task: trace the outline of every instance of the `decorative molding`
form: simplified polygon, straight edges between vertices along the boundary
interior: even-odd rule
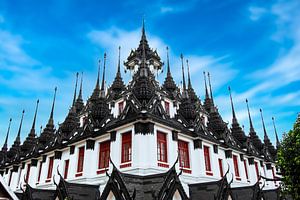
[[[266,163],[266,166],[267,170],[271,170],[272,168],[271,163]]]
[[[200,139],[196,139],[192,142],[194,142],[194,149],[199,149],[197,148],[202,149],[202,140]]]
[[[25,162],[23,162],[21,166],[21,169],[24,169],[25,167]]]
[[[38,160],[36,159],[31,159],[31,166],[36,167],[38,162]]]
[[[13,165],[13,172],[18,172],[19,166],[17,165]]]
[[[54,159],[58,159],[61,160],[62,155],[62,151],[55,151],[54,154]]]
[[[94,150],[95,142],[95,140],[88,139],[87,141],[86,139],[86,150],[90,149],[93,150]]]
[[[136,134],[141,134],[145,135],[150,134],[154,134],[154,123],[148,122],[144,123],[142,122],[138,122],[134,124],[135,135]]]
[[[253,165],[254,163],[254,158],[248,158],[249,165]]]
[[[214,144],[213,147],[213,149],[214,153],[218,154],[218,145]]]
[[[45,161],[46,163],[47,155],[43,155],[42,160],[43,164]]]
[[[244,154],[240,154],[240,161],[242,161],[243,163],[244,159]]]
[[[73,155],[75,151],[75,146],[73,145],[71,146],[70,147],[70,155]]]
[[[232,150],[225,150],[225,157],[228,158],[232,158]]]
[[[111,131],[110,134],[110,139],[112,142],[116,141],[116,133],[118,132],[114,131]]]
[[[178,132],[174,130],[172,132],[172,140],[174,141],[178,141]]]

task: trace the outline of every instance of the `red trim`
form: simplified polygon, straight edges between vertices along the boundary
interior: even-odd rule
[[[31,164],[27,164],[27,169],[25,181],[27,183],[29,179],[30,172]]]
[[[79,177],[83,175],[83,173],[81,172],[76,174],[75,173],[75,177]]]
[[[259,179],[259,175],[258,162],[255,161],[255,164],[254,162],[256,171],[257,179],[258,180]]]
[[[158,161],[167,163],[168,159],[167,150],[167,144],[166,133],[165,133],[158,131],[157,132],[157,157]]]
[[[54,160],[54,156],[53,156],[49,158],[49,163],[48,168],[47,179],[51,179],[52,175],[53,167]]]
[[[208,146],[204,146],[204,152],[205,166],[206,171],[210,172],[211,170],[210,154],[209,148],[210,149]]]
[[[238,159],[236,155],[233,155],[233,159],[234,169],[236,179],[238,180],[238,177],[240,180],[239,176],[240,178],[238,163]]]
[[[249,179],[247,166],[245,165],[247,165],[246,160],[244,160],[244,164],[245,172],[247,180]]]
[[[240,177],[236,177],[236,180],[240,181],[242,179]]]
[[[210,172],[206,171],[206,175],[213,176],[213,172]]]
[[[169,114],[170,116],[170,103],[165,101],[165,110],[168,116]]]
[[[38,175],[38,179],[37,184],[40,182],[41,174],[43,163],[41,160],[40,163]]]
[[[188,144],[189,143],[184,141],[178,140],[178,144],[179,160],[179,166],[183,168],[190,168],[189,153]]]
[[[51,179],[48,179],[45,181],[46,183],[51,182]]]
[[[110,149],[110,141],[107,141],[100,143],[99,148],[99,156],[98,165],[98,169],[108,168],[109,166]]]
[[[99,174],[103,174],[107,171],[109,170],[107,169],[99,169],[99,171],[98,169],[96,173]]]
[[[69,159],[67,159],[66,161],[65,159],[65,164],[64,175],[64,179],[67,179],[68,175],[69,163]]]
[[[169,168],[169,164],[162,163],[158,163],[159,168],[160,167]]]
[[[182,172],[190,174],[192,173],[192,170],[188,169],[181,168],[180,170],[182,170]]]
[[[82,172],[83,170],[84,159],[84,155],[85,147],[83,146],[79,148],[78,157],[77,172]]]
[[[130,130],[129,132],[123,133],[122,136],[122,141],[121,158],[121,163],[123,163],[130,162],[132,159],[132,135]]]
[[[128,164],[121,164],[120,167],[121,168],[131,167],[131,163],[126,163]]]
[[[223,177],[224,176],[223,167],[223,160],[219,158],[218,160],[220,175],[220,177]]]

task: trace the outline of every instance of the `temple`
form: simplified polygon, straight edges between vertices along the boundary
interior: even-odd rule
[[[204,96],[203,102],[196,94],[190,76],[190,68],[188,60],[181,54],[180,61],[182,76],[182,85],[177,85],[172,77],[168,48],[166,61],[164,64],[157,51],[150,48],[143,23],[140,41],[137,48],[131,51],[126,61],[122,64],[120,60],[120,47],[115,77],[109,88],[105,83],[105,73],[108,65],[105,54],[99,67],[94,90],[87,100],[83,100],[83,75],[76,74],[74,96],[70,98],[70,107],[64,121],[56,127],[55,122],[55,104],[57,87],[55,88],[48,122],[40,134],[36,129],[39,101],[37,100],[31,129],[24,142],[20,142],[20,134],[24,132],[22,128],[24,110],[22,113],[17,134],[12,146],[8,147],[11,119],[0,155],[0,195],[9,199],[43,200],[54,199],[63,199],[84,200],[88,199],[129,200],[183,200],[187,199],[208,200],[244,200],[279,199],[280,183],[280,172],[275,164],[277,149],[280,145],[276,130],[276,149],[271,142],[265,127],[262,109],[261,114],[264,139],[260,140],[252,122],[248,100],[246,100],[245,109],[249,117],[250,131],[244,130],[239,123],[234,106],[234,98],[229,87],[228,101],[232,110],[232,124],[224,122],[214,101],[210,74],[204,71]],[[121,72],[121,66],[132,73],[132,78],[128,83],[124,83]],[[161,85],[156,78],[156,73],[161,73],[166,62],[166,77]]]

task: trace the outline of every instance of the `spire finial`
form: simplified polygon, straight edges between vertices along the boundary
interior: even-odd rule
[[[254,130],[254,129],[251,117],[250,112],[249,106],[248,103],[248,99],[246,99],[246,103],[247,107],[249,120],[250,124],[250,131],[253,132]]]
[[[188,73],[188,88],[192,88],[190,76],[190,71],[189,62],[187,58],[186,60]]]
[[[8,148],[7,147],[8,138],[10,130],[12,118],[10,118],[9,123],[9,124],[6,136],[5,142],[2,148],[2,151],[5,152],[6,152]]]
[[[52,106],[50,116],[48,123],[49,124],[54,125],[53,118],[54,113],[54,109],[56,97],[57,87],[55,87],[54,92],[54,94]]]
[[[233,118],[232,121],[235,122],[237,121],[235,113],[233,101],[231,91],[231,89],[229,85],[228,89],[230,96],[231,105],[232,109],[232,114]]]
[[[104,53],[104,60],[103,73],[102,79],[101,90],[104,91],[105,76],[106,60],[106,53]]]
[[[171,74],[170,68],[169,57],[169,48],[167,45],[166,49],[167,53],[167,76],[170,76]]]
[[[39,99],[38,99],[36,104],[35,115],[34,113],[34,118],[31,130],[30,134],[33,136],[35,136],[35,127],[37,114],[39,102]]]
[[[22,127],[23,119],[25,111],[24,109],[22,112],[22,115],[19,127],[17,136],[16,141],[19,145],[20,143],[20,136]]]
[[[75,85],[74,94],[72,106],[75,106],[76,97],[77,95],[76,96],[77,91],[78,77],[79,73],[77,71],[76,76],[76,81]]]
[[[146,38],[145,37],[145,20],[143,15],[142,22],[142,39]]]
[[[118,63],[117,74],[120,75],[120,58],[121,50],[121,46],[119,46],[118,51]]]
[[[77,99],[78,100],[82,100],[82,91],[83,77],[83,72],[81,72],[81,77],[80,88],[79,93]]]
[[[185,78],[184,71],[184,65],[183,58],[183,54],[180,55],[180,56],[182,64],[182,69],[183,83],[183,89],[185,92],[186,88]]]
[[[100,89],[100,67],[101,61],[99,58],[98,63],[98,69],[97,80],[95,89]]]
[[[208,99],[210,98],[209,95],[207,87],[206,76],[206,74],[204,70],[203,73],[204,77],[205,89],[205,98]]]
[[[279,138],[277,132],[277,130],[275,124],[275,120],[273,116],[272,119],[275,135],[276,137],[276,148],[278,149],[280,147],[280,143]]]
[[[213,97],[212,88],[210,78],[210,74],[208,71],[208,80],[209,84],[210,92],[211,97],[212,105],[214,104]]]
[[[264,135],[265,138],[269,137],[267,135],[267,134],[264,121],[262,111],[262,109],[260,109],[261,118],[263,127]]]

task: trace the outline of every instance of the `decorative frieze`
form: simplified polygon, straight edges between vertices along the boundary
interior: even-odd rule
[[[118,132],[114,131],[111,131],[110,134],[110,141],[114,142],[115,140],[116,142],[116,133]]]
[[[192,142],[194,142],[194,149],[199,149],[197,148],[202,149],[202,140],[200,139],[196,139]]]
[[[88,139],[87,141],[86,139],[86,149],[88,150],[89,149],[94,150],[95,142],[95,140]]]
[[[178,132],[174,130],[172,132],[172,140],[174,141],[178,141]]]
[[[62,155],[62,151],[55,151],[54,154],[54,159],[58,159],[61,160]]]
[[[149,122],[143,123],[145,122],[138,122],[134,124],[135,135],[136,134],[144,134],[142,135],[150,134],[154,134],[154,123]]]

